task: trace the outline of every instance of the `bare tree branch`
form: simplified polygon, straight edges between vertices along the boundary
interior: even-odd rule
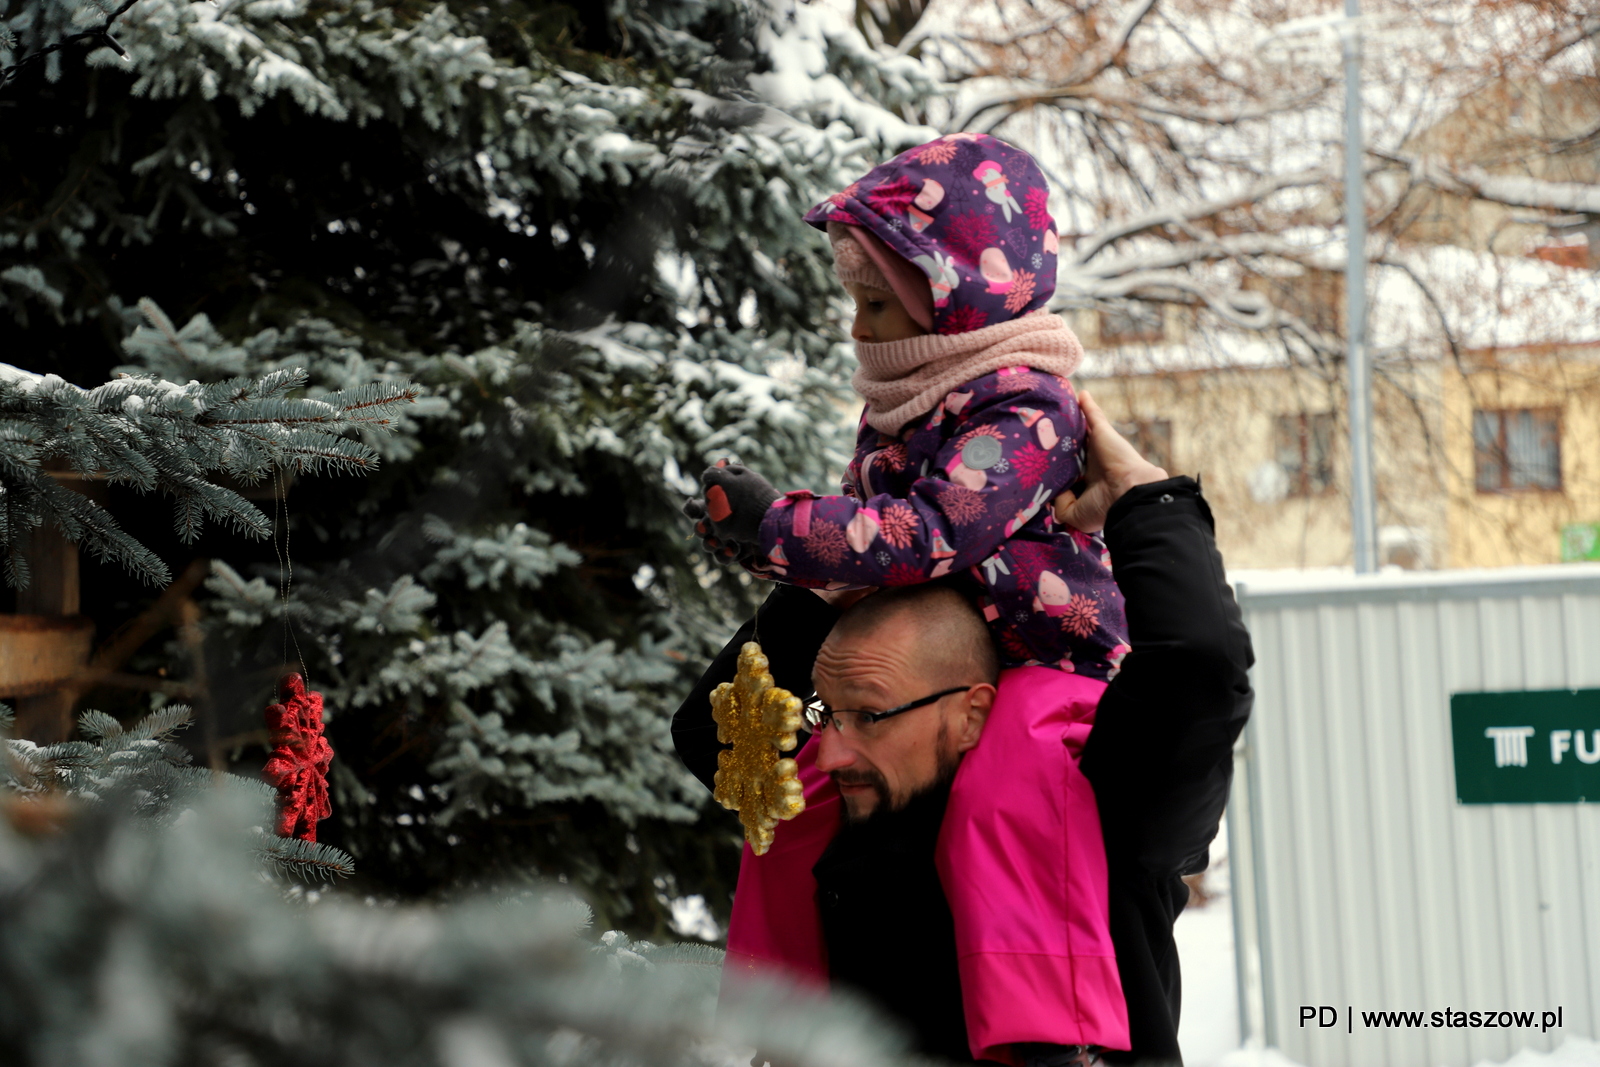
[[[1165,208],[1134,217],[1103,229],[1078,246],[1077,263],[1085,263],[1107,247],[1128,238],[1166,227],[1179,227],[1199,219],[1214,217],[1222,212],[1258,202],[1275,192],[1288,188],[1321,184],[1330,180],[1329,172],[1320,168],[1263,178],[1229,197]]]
[[[1156,5],[1157,0],[1139,0],[1124,16],[1109,38],[1098,48],[1085,55],[1080,62],[1077,70],[1068,80],[1073,82],[1086,83],[1100,76],[1112,65],[1127,46],[1131,36]]]
[[[1327,85],[1320,83],[1294,98],[1263,103],[1219,106],[1181,106],[1150,94],[1138,95],[1120,92],[1084,81],[1054,86],[1021,86],[970,105],[952,124],[953,128],[988,133],[1012,115],[1046,105],[1068,110],[1093,111],[1105,117],[1115,117],[1117,112],[1129,112],[1146,119],[1157,118],[1173,119],[1204,125],[1225,127],[1270,119],[1308,104],[1325,91]]]

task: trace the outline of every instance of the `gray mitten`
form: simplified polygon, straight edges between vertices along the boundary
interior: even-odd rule
[[[701,476],[704,493],[705,514],[712,524],[712,533],[722,542],[751,546],[752,550],[759,545],[761,523],[768,509],[782,495],[760,475],[746,467],[724,462],[705,469]]]
[[[700,538],[705,551],[720,560],[744,562],[755,553],[754,547],[724,541],[717,537],[707,513],[705,501],[696,496],[685,501],[680,510],[693,521],[695,534]]]

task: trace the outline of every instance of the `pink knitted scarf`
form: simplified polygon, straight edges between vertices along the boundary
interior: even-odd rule
[[[945,335],[929,334],[887,343],[857,343],[858,370],[851,381],[855,391],[868,402],[867,424],[883,433],[895,435],[910,421],[927,412],[957,386],[997,370],[1022,365],[1066,378],[1076,371],[1083,357],[1083,347],[1063,318],[1043,311],[973,331]]]

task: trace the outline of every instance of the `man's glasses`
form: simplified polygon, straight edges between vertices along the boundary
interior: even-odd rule
[[[819,701],[813,701],[805,707],[803,714],[805,720],[813,729],[825,729],[829,726],[844,733],[846,721],[850,721],[856,731],[909,711],[931,704],[949,695],[969,690],[972,686],[966,685],[947,689],[913,701],[880,712],[848,709],[833,710]]]

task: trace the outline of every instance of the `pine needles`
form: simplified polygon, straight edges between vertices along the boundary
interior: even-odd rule
[[[296,838],[281,837],[263,832],[261,841],[256,846],[255,853],[281,873],[304,880],[332,881],[337,877],[348,876],[354,872],[354,862],[348,853],[332,846]]]
[[[7,584],[19,588],[28,585],[29,570],[21,548],[30,530],[48,521],[79,546],[157,586],[171,581],[167,565],[124,531],[104,507],[61,485],[52,472],[67,472],[174,498],[174,528],[184,544],[197,540],[208,520],[251,538],[266,538],[271,521],[241,494],[206,477],[220,472],[245,485],[257,483],[276,470],[301,474],[365,474],[378,468],[379,456],[374,447],[350,434],[391,432],[401,410],[421,394],[410,384],[369,384],[313,397],[296,395],[306,384],[306,371],[296,367],[274,370],[256,379],[242,376],[205,384],[193,380],[183,387],[151,375],[126,375],[87,391],[52,375],[39,376],[0,365],[0,541]],[[129,351],[166,350],[167,359],[211,368],[233,362],[232,352],[201,315],[179,331],[152,301],[139,304],[150,324],[130,338]]]
[[[12,722],[12,709],[0,703],[0,795],[23,801],[64,800],[91,807],[108,807],[159,823],[170,824],[218,791],[229,793],[261,819],[249,849],[270,869],[303,882],[325,882],[354,873],[353,858],[336,847],[277,836],[260,827],[270,826],[275,797],[273,789],[260,781],[192,766],[189,753],[173,739],[193,721],[190,707],[179,705],[164,707],[125,729],[115,718],[96,710],[83,711],[77,722],[81,739],[42,746],[23,740],[5,740]]]

